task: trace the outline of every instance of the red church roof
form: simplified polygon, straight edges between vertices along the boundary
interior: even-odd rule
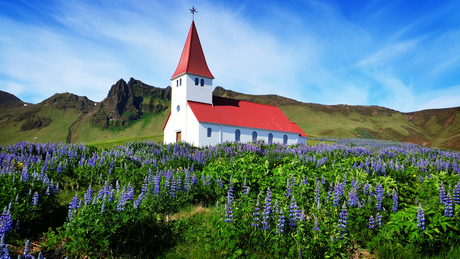
[[[190,73],[207,77],[214,79],[207,65],[206,61],[201,45],[195,25],[193,20],[192,22],[179,63],[171,79],[184,73]]]
[[[278,107],[269,105],[261,104],[245,101],[236,100],[222,97],[213,96],[213,105],[209,104],[190,101],[188,103],[198,121],[203,122],[215,123],[220,124],[237,126],[286,132],[297,133],[305,138],[307,136],[298,125],[290,121]]]

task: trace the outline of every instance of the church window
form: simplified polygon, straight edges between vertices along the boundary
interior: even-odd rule
[[[202,87],[203,85],[204,87],[204,79],[201,79],[200,83]]]
[[[177,112],[181,111],[180,110],[180,105],[177,105]]]
[[[283,137],[283,144],[287,145],[288,141],[288,137],[289,136],[285,135]]]
[[[213,130],[209,127],[207,130],[207,137],[211,137],[212,131]]]
[[[270,133],[268,135],[268,143],[271,144],[272,144],[273,140],[273,135],[274,134]]]
[[[239,129],[236,129],[235,132],[235,142],[239,142],[240,140],[240,134],[241,134]]]
[[[197,78],[195,78],[195,85],[198,85],[199,83],[199,79]]]
[[[180,87],[182,84],[182,79],[180,77],[179,82]]]
[[[176,87],[180,86],[179,85],[179,80],[176,80]]]
[[[252,136],[252,141],[255,141],[253,142],[257,141],[257,132],[255,131],[253,131]]]

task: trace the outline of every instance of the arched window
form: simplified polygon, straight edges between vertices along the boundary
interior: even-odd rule
[[[288,141],[288,137],[289,136],[285,135],[283,137],[283,144],[287,145]]]
[[[235,142],[239,142],[240,140],[240,134],[241,134],[239,129],[236,129],[235,132]]]
[[[253,131],[252,136],[252,141],[255,141],[253,142],[257,141],[257,132],[255,131]]]
[[[201,79],[200,83],[202,87],[203,85],[204,87],[204,79]]]
[[[182,84],[182,79],[180,77],[179,82],[180,87]]]
[[[273,140],[273,135],[274,134],[270,133],[268,135],[268,143],[271,144],[272,144]]]
[[[199,79],[197,78],[195,78],[195,85],[198,85],[199,83]]]
[[[179,85],[179,80],[176,80],[176,87],[180,86]]]
[[[207,137],[211,137],[212,131],[213,130],[209,127],[207,130]]]

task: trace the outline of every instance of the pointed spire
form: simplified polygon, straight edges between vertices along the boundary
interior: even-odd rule
[[[194,20],[192,22],[179,63],[174,74],[171,79],[184,73],[189,73],[198,75],[214,79],[214,78],[207,65],[206,61],[201,45],[195,25]]]

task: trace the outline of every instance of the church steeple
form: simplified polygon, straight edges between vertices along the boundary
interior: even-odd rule
[[[194,20],[191,25],[179,63],[171,79],[172,80],[177,77],[185,73],[197,75],[209,78],[214,80],[214,78],[207,65],[206,61],[201,45],[195,25]]]

